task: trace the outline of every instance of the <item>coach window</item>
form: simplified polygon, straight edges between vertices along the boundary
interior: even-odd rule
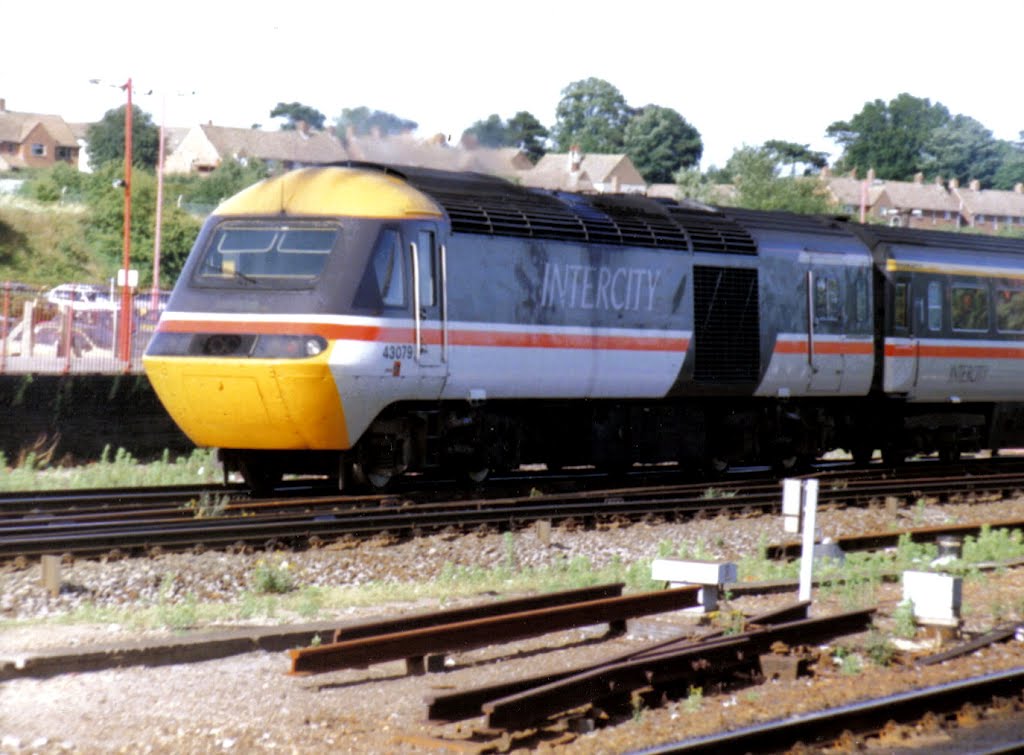
[[[855,283],[855,318],[858,325],[866,323],[868,319],[868,305],[867,286],[866,281],[862,278],[858,278]]]
[[[1000,332],[1019,333],[1024,332],[1024,290],[1006,289],[998,289],[996,300],[997,328]]]
[[[908,295],[908,283],[902,282],[894,285],[893,300],[893,327],[897,329],[907,329],[909,320],[908,315],[909,302]]]
[[[404,275],[402,265],[401,244],[398,232],[393,229],[384,229],[378,241],[373,260],[374,272],[382,305],[389,307],[402,307],[405,303]]]
[[[835,278],[827,276],[817,276],[814,281],[814,287],[815,315],[818,320],[825,321],[835,321],[839,320],[840,302],[838,282]]]
[[[935,331],[941,330],[942,324],[942,284],[936,280],[928,284],[927,295],[927,312],[928,330]]]
[[[988,289],[982,286],[972,285],[953,285],[952,290],[952,325],[954,330],[983,332],[989,329]]]

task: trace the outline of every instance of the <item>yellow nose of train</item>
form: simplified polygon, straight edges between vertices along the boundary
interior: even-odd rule
[[[350,445],[342,403],[328,364],[329,349],[316,357],[305,359],[231,359],[146,356],[145,369],[154,388],[169,413],[186,435],[197,445],[226,448],[317,450],[347,449]]]

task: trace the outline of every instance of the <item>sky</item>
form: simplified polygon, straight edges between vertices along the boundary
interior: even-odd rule
[[[977,119],[999,139],[1016,139],[1024,127],[1024,106],[1020,105],[1024,3],[982,0],[967,4],[945,0],[862,0],[858,3],[796,0],[703,2],[636,0],[626,3],[521,0],[512,3],[454,0],[436,2],[309,0],[293,3],[223,0],[181,0],[162,4],[115,0],[52,0],[44,11],[22,2],[5,9],[1,18],[0,93],[10,111],[60,114],[70,122],[94,121],[126,101],[119,85],[132,78],[135,103],[160,123],[185,127],[210,122],[222,126],[278,128],[280,121],[268,115],[277,103],[297,101],[320,110],[332,124],[346,107],[368,106],[418,122],[421,137],[442,133],[456,142],[465,128],[495,112],[505,119],[524,109],[550,128],[563,89],[572,82],[596,76],[616,86],[631,107],[654,104],[675,109],[701,133],[704,145],[702,167],[723,166],[735,149],[775,138],[805,144],[839,158],[840,150],[824,133],[830,123],[851,118],[870,100],[890,100],[904,91]]]

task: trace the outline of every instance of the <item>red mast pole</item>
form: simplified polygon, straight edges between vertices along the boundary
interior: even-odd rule
[[[132,104],[132,81],[130,77],[123,88],[127,90],[127,107],[125,113],[125,157],[124,180],[124,219],[122,281],[121,311],[119,319],[119,348],[121,359],[127,363],[130,359],[130,336],[132,319],[131,293],[129,285],[128,274],[130,262],[131,226],[131,190],[133,109]]]

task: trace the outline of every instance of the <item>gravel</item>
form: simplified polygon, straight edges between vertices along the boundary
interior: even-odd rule
[[[215,661],[154,668],[136,667],[0,683],[0,752],[421,752],[427,747],[414,737],[459,737],[480,720],[438,727],[425,722],[425,695],[535,672],[540,668],[564,668],[620,653],[673,632],[695,630],[693,618],[671,615],[631,622],[627,636],[598,642],[603,627],[559,633],[533,640],[451,655],[445,672],[409,678],[400,662],[303,678],[285,676],[289,659],[282,653],[253,653]],[[394,585],[435,580],[453,565],[485,569],[514,562],[520,568],[549,565],[558,560],[586,557],[596,569],[617,560],[626,564],[653,559],[669,544],[712,559],[733,560],[755,554],[763,543],[787,541],[779,516],[711,517],[672,524],[638,524],[595,530],[554,528],[547,543],[529,529],[510,538],[497,533],[439,534],[408,541],[341,542],[305,552],[167,554],[146,558],[65,561],[61,594],[52,597],[40,586],[38,566],[0,565],[0,658],[43,649],[166,636],[172,631],[102,622],[104,608],[185,607],[198,603],[243,604],[252,594],[254,574],[262,563],[286,564],[296,586]],[[1012,642],[923,670],[908,666],[880,668],[866,661],[860,674],[843,673],[824,652],[812,676],[788,682],[771,682],[735,693],[672,702],[562,744],[534,743],[536,750],[578,753],[617,752],[872,695],[883,690],[899,691],[971,673],[1023,665],[1021,643]],[[821,510],[817,521],[825,537],[895,528],[1024,518],[1024,499],[1002,502],[904,507],[894,512],[878,507]],[[964,631],[983,632],[999,622],[1024,620],[1024,573],[1006,570],[964,581]],[[390,602],[384,587],[380,604],[319,612],[316,621],[392,615],[468,602],[473,599]],[[751,614],[793,601],[793,595],[734,598],[725,607]],[[880,630],[892,629],[892,611],[901,598],[899,585],[885,585],[876,592]],[[225,609],[222,625],[300,622],[312,617],[280,611],[274,618],[243,619]],[[846,610],[839,596],[817,591],[812,616]],[[97,621],[68,623],[61,619],[87,607]]]

